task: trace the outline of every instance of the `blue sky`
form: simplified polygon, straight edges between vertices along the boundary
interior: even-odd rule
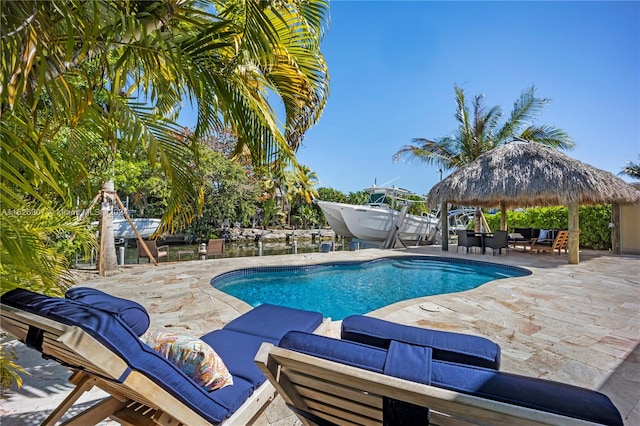
[[[363,189],[377,181],[378,185],[388,182],[424,195],[440,179],[435,166],[392,162],[393,154],[416,137],[435,138],[449,134],[456,129],[453,85],[461,85],[468,98],[484,93],[486,106],[500,105],[507,115],[524,89],[535,84],[537,96],[552,99],[536,122],[561,127],[572,136],[578,147],[566,154],[616,175],[628,161],[639,162],[640,148],[640,2],[449,2],[403,1],[335,1],[331,1],[331,23],[321,49],[328,63],[331,79],[329,100],[319,123],[308,132],[298,155],[299,160],[317,173],[321,186],[330,187],[346,193]]]
[[[436,166],[392,161],[393,154],[417,137],[433,139],[450,134],[456,129],[454,83],[462,87],[468,99],[484,93],[486,106],[500,105],[507,116],[522,92],[534,84],[537,96],[552,99],[536,122],[561,128],[572,136],[577,146],[567,155],[617,175],[628,161],[640,162],[640,1],[494,2],[378,1],[332,0],[330,6],[331,21],[321,49],[327,61],[330,75],[330,96],[320,121],[308,131],[298,154],[299,161],[317,173],[320,185],[348,193],[386,182],[425,195],[440,178]],[[182,125],[193,126],[194,114],[186,112]]]

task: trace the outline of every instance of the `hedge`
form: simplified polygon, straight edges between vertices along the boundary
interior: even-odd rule
[[[611,246],[611,232],[609,226],[611,219],[611,205],[598,205],[596,206],[580,206],[579,211],[580,248],[598,250],[609,250]],[[568,207],[557,206],[559,207],[547,207],[531,208],[524,210],[507,211],[507,226],[510,231],[517,227],[528,227],[544,229],[568,229]],[[500,229],[501,212],[493,214],[485,214],[487,222],[492,230]]]

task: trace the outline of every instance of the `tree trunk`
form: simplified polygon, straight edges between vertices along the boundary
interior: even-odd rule
[[[477,234],[484,231],[482,221],[482,212],[480,207],[476,207],[475,209],[474,218],[474,230]]]
[[[113,215],[115,202],[114,193],[114,182],[111,180],[103,183],[101,190],[102,198],[99,219],[99,255],[97,261],[98,270],[100,275],[104,276],[117,271],[117,259],[115,247],[113,224]]]

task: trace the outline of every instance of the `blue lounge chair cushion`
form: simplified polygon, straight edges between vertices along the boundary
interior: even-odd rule
[[[210,332],[201,337],[204,342],[208,343],[223,360],[228,370],[234,378],[240,377],[249,382],[255,387],[260,386],[266,379],[260,370],[255,364],[253,360],[260,347],[263,342],[267,342],[277,344],[278,340],[242,333],[231,330],[222,329]]]
[[[335,339],[328,337],[298,332],[289,332],[280,341],[279,346],[283,348],[333,361],[379,373],[384,373],[384,366],[386,358],[386,350],[344,340]]]
[[[447,361],[495,369],[499,369],[501,352],[500,346],[488,339],[482,337],[410,326],[390,322],[367,316],[354,315],[345,318],[342,323],[341,338],[343,339],[383,348],[387,348],[392,340],[404,342],[414,345],[431,347],[433,351],[433,359]]]
[[[254,362],[255,355],[263,342],[277,344],[288,331],[293,330],[308,332],[312,332],[324,321],[321,313],[308,311],[268,304],[262,304],[225,325],[222,330],[215,330],[202,336],[202,340],[209,344],[220,356],[224,361],[226,366],[233,376],[241,377],[251,383],[256,387],[260,386],[266,379]]]
[[[139,371],[211,423],[220,423],[242,405],[255,389],[258,381],[252,374],[257,368],[253,361],[258,345],[256,341],[275,341],[250,334],[237,333],[232,350],[220,349],[219,354],[227,365],[231,364],[236,372],[248,376],[252,381],[233,374],[234,385],[213,391],[207,391],[196,383],[173,364],[141,341],[120,316],[74,300],[46,296],[21,289],[13,289],[0,296],[1,303],[71,326],[78,326],[127,362],[128,368],[116,382],[122,383],[132,370]],[[42,332],[38,330],[29,330],[28,345],[42,352]],[[301,324],[291,324],[292,330],[299,326],[304,329],[319,325],[322,319],[317,320],[316,315],[310,315],[314,320]],[[228,361],[221,352],[232,353],[232,357]],[[217,352],[221,346],[215,343],[214,348]],[[258,324],[262,318],[254,318]]]
[[[453,363],[439,362],[434,362],[431,379],[432,385],[485,398],[549,412],[607,425],[623,425],[620,414],[608,397],[598,392],[562,383],[473,367]]]
[[[215,393],[215,397],[216,403],[224,407],[228,410],[228,415],[233,414],[253,393],[256,388],[253,384],[237,376],[233,378],[233,385],[229,386],[209,392],[210,393]]]
[[[430,376],[431,385],[479,397],[607,425],[623,425],[619,412],[607,396],[595,391],[561,383],[507,373],[485,368],[431,359]],[[386,369],[401,370],[408,367],[407,361],[397,357],[393,352],[397,349],[387,350],[354,342],[295,332],[289,332],[280,342],[280,347],[380,373],[384,373]],[[424,382],[424,371],[415,375]],[[420,365],[419,361],[412,359],[409,364]],[[399,367],[390,367],[389,363],[400,363]],[[415,359],[417,352],[407,352]],[[428,362],[428,354],[425,354],[425,362]]]
[[[432,353],[432,349],[427,347],[412,345],[400,342],[392,341],[387,352],[384,370],[384,374],[424,384],[430,384],[431,380]]]
[[[230,322],[223,328],[226,330],[231,330],[243,333],[252,334],[268,338],[272,340],[278,341],[289,331],[293,329],[300,331],[312,332],[322,323],[323,317],[322,313],[302,310],[269,304],[262,304]]]
[[[1,303],[51,319],[70,326],[78,326],[127,362],[128,368],[116,382],[122,383],[132,370],[140,371],[164,389],[209,421],[214,422],[221,422],[231,413],[228,406],[216,398],[217,392],[208,392],[192,380],[168,360],[143,343],[133,331],[117,316],[70,299],[53,298],[21,289],[14,289],[1,296]]]
[[[137,302],[113,296],[96,289],[85,287],[74,287],[66,291],[65,298],[70,299],[119,316],[139,337],[146,332],[150,324],[150,318],[145,308]]]

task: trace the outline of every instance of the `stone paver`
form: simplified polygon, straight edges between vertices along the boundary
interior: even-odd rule
[[[493,281],[470,291],[408,300],[374,311],[369,315],[401,323],[480,335],[496,341],[503,350],[501,370],[568,383],[598,390],[608,395],[621,412],[627,425],[640,425],[640,256],[613,256],[605,252],[583,251],[580,265],[567,265],[567,255],[553,256],[546,254],[532,255],[511,250],[508,256],[457,254],[455,245],[444,255],[439,247],[429,246],[386,251],[374,249],[356,251],[174,262],[155,267],[148,265],[125,266],[112,277],[100,277],[94,272],[81,274],[77,284],[99,288],[112,294],[138,301],[148,309],[152,320],[151,327],[165,327],[197,336],[220,327],[250,309],[249,305],[210,287],[210,279],[224,272],[245,267],[275,265],[299,265],[340,260],[364,260],[378,257],[412,254],[442,255],[525,267],[533,272],[529,276]],[[33,376],[26,378],[24,388],[10,392],[0,403],[3,426],[39,424],[71,388],[66,382],[68,372],[54,363],[37,359],[37,353],[13,342],[8,342],[16,347],[20,363],[29,368]],[[299,423],[277,399],[258,420],[257,425],[291,425]],[[82,401],[95,399],[105,395],[95,390]],[[339,322],[334,322],[329,335],[338,336]],[[104,425],[115,423],[105,420]]]

